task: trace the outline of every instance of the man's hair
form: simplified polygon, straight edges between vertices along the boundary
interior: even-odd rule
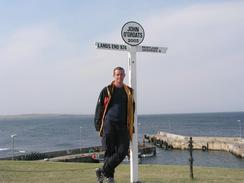
[[[120,70],[124,72],[125,74],[125,72],[124,68],[117,66],[119,67],[114,68],[113,73],[114,76],[116,70]]]

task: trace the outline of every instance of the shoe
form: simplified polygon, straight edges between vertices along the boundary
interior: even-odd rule
[[[113,177],[110,177],[106,178],[106,183],[115,183],[115,181]]]
[[[99,183],[103,183],[104,177],[104,175],[101,168],[96,168],[95,173],[96,171],[97,182]]]

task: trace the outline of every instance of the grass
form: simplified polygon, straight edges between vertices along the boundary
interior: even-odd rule
[[[0,183],[95,183],[96,181],[94,169],[102,165],[101,164],[83,163],[63,163],[51,162],[29,161],[0,161]],[[194,180],[189,179],[189,167],[187,166],[156,165],[139,165],[139,174],[140,180],[144,183],[171,183],[186,182],[184,183],[192,182],[196,183],[200,182],[225,183],[237,183],[244,182],[244,169],[215,168],[203,167],[194,167]],[[122,164],[116,169],[116,173],[115,178],[117,181],[117,183],[130,183],[130,166],[126,164]]]

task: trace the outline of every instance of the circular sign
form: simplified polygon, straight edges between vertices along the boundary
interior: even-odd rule
[[[125,23],[123,27],[122,26],[121,34],[122,38],[125,42],[126,43],[132,46],[136,46],[140,44],[144,39],[145,35],[143,27],[138,23],[133,21],[132,21]]]

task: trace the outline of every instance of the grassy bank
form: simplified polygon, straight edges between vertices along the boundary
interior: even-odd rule
[[[96,182],[94,170],[97,167],[101,166],[101,164],[79,163],[64,163],[42,162],[13,161],[12,161],[0,161],[0,183],[69,183],[94,183]],[[139,165],[139,172],[140,180],[145,183],[158,183],[195,182],[216,182],[227,183],[234,182],[232,183],[244,182],[244,169],[211,168],[207,167],[194,167],[194,174],[195,178],[192,182],[189,176],[189,167],[187,166],[149,165]],[[120,165],[116,171],[116,177],[117,183],[130,183],[130,169],[129,165]]]

